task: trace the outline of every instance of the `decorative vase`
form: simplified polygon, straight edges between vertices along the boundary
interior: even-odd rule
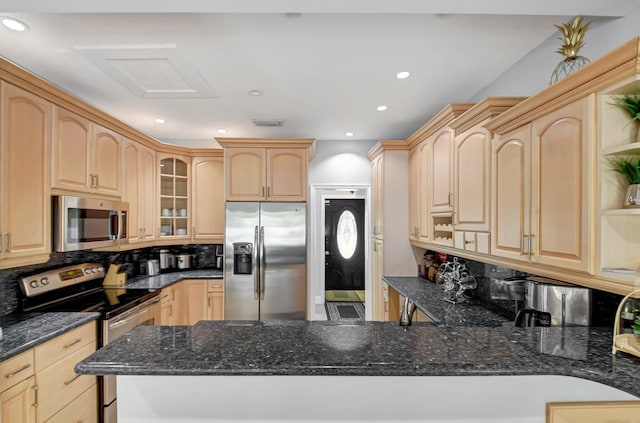
[[[624,200],[623,207],[626,208],[636,208],[640,207],[640,184],[630,184],[627,189]]]
[[[566,76],[581,68],[591,62],[586,57],[580,56],[565,59],[559,62],[552,74],[550,80],[550,85],[556,82]]]
[[[562,78],[581,68],[585,65],[589,63],[589,59],[578,54],[584,43],[584,36],[591,23],[591,22],[584,23],[582,16],[576,16],[572,22],[554,26],[560,30],[564,36],[559,39],[562,41],[562,46],[556,51],[563,56],[563,60],[557,65],[550,78],[550,85],[556,82]]]

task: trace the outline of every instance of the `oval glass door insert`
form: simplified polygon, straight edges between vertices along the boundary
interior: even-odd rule
[[[336,230],[337,246],[342,257],[347,260],[351,258],[355,252],[357,247],[357,227],[355,218],[352,212],[348,210],[344,210],[341,214],[339,218]]]

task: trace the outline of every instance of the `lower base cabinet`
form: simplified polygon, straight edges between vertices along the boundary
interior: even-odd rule
[[[161,312],[160,325],[194,325],[201,320],[224,320],[224,279],[191,279],[181,281],[162,289],[161,294]]]
[[[68,422],[94,423],[98,423],[98,417],[95,405],[97,403],[98,395],[97,385],[94,385],[45,422],[48,423],[70,423]]]
[[[32,376],[24,380],[17,383],[1,393],[0,396],[1,417],[0,421],[4,422],[19,423],[32,423],[36,422],[35,391],[35,378]]]
[[[96,322],[90,322],[0,363],[0,421],[4,423],[67,423],[71,422],[96,423],[98,419],[98,402],[96,377],[89,375],[77,375],[74,370],[75,365],[96,350]]]

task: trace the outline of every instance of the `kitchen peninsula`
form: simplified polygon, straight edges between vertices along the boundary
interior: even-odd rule
[[[82,374],[118,375],[118,389],[123,391],[120,417],[122,422],[141,422],[144,418],[205,419],[209,421],[224,421],[232,416],[251,420],[292,418],[302,420],[366,420],[369,416],[391,421],[439,416],[471,418],[467,413],[494,421],[543,421],[545,401],[635,400],[640,396],[639,360],[626,355],[611,356],[611,334],[609,329],[583,328],[450,327],[417,323],[405,330],[394,322],[368,322],[344,324],[336,322],[284,321],[203,321],[191,327],[139,327],[98,351],[77,365],[76,371]],[[544,347],[555,342],[563,342],[562,357]],[[456,398],[464,399],[465,409],[455,408]],[[254,406],[246,407],[252,392],[257,395]],[[327,398],[336,400],[327,408]]]

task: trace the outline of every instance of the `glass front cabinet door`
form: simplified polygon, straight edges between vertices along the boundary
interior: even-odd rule
[[[190,175],[190,164],[188,158],[176,157],[161,157],[159,161],[160,191],[159,213],[160,217],[159,234],[159,238],[176,236],[179,237],[189,237],[190,200],[189,202],[190,187],[189,181]]]

